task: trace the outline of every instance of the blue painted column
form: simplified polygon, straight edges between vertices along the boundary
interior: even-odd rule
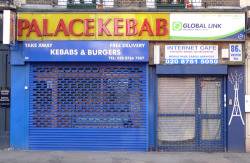
[[[157,105],[157,79],[156,70],[155,66],[149,66],[149,105],[148,109],[149,117],[149,151],[153,151],[157,150],[157,134],[156,132],[157,128],[156,124],[157,125]]]
[[[244,85],[244,66],[229,66],[228,69],[227,88],[228,92],[227,109],[227,125],[228,130],[227,134],[228,138],[228,151],[231,152],[245,152],[245,106]],[[231,100],[232,104],[230,106],[229,103]]]
[[[11,106],[10,110],[11,114],[10,119],[10,147],[16,149],[27,149],[27,147],[25,144],[25,140],[27,137],[27,131],[25,131],[26,123],[27,119],[26,118],[26,112],[27,106],[25,105],[25,101],[27,101],[27,94],[24,88],[27,80],[26,77],[27,70],[22,58],[22,44],[17,43],[16,41],[16,46],[11,48],[10,51],[11,73]]]

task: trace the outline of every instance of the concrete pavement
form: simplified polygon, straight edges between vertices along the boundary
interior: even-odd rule
[[[37,151],[15,150],[0,150],[0,163],[250,163],[250,153],[215,153],[193,152],[97,152],[75,151]]]

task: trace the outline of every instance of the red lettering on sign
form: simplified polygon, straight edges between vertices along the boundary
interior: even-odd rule
[[[123,19],[121,18],[115,18],[114,21],[114,36],[123,36],[123,33],[119,33],[118,30],[119,28],[123,28],[123,25],[120,25],[117,23],[122,22],[123,22]]]
[[[30,34],[30,32],[36,32],[37,36],[41,36],[41,33],[37,23],[35,19],[33,19],[30,25],[26,36],[29,36]],[[34,30],[33,28],[34,26]]]
[[[60,20],[56,29],[54,36],[58,36],[57,35],[59,31],[63,31],[65,36],[69,36],[69,34],[66,27],[64,22],[63,19],[60,19]]]
[[[23,35],[22,31],[24,30],[22,29],[25,29],[29,27],[29,21],[26,19],[19,19],[18,22],[18,36],[22,36]],[[24,21],[24,25],[23,27],[23,23]]]
[[[136,28],[137,22],[137,20],[135,19],[126,19],[126,35],[128,36],[132,36],[137,34],[138,33],[138,29]],[[132,28],[133,32],[131,34],[130,31]],[[130,25],[130,22],[132,22],[132,25]]]
[[[83,20],[81,19],[72,19],[74,20],[70,21],[69,26],[69,30],[70,34],[74,35],[75,36],[79,36],[83,35],[83,32],[82,32],[78,34],[76,34],[73,30],[73,24],[77,21],[81,21],[79,22],[83,23]]]
[[[98,19],[98,34],[99,36],[103,36],[103,30],[105,32],[107,36],[112,36],[110,32],[109,31],[106,26],[111,20],[112,19],[108,19],[103,25],[103,19]]]
[[[140,30],[139,35],[140,37],[143,31],[148,31],[149,35],[152,36],[154,35],[151,28],[149,23],[147,19],[145,19]],[[147,28],[144,28],[145,27]]]
[[[52,33],[48,33],[47,30],[47,24],[48,20],[47,19],[43,19],[43,36],[52,36],[53,34]]]
[[[95,34],[93,33],[89,33],[89,29],[90,29],[95,27],[93,25],[89,25],[89,22],[94,22],[94,19],[86,19],[84,20],[85,26],[85,32],[84,32],[86,36],[92,36]]]
[[[168,31],[166,25],[167,27],[167,20],[165,19],[156,19],[156,35],[159,36],[166,35]],[[161,29],[163,29],[163,31],[161,34]],[[163,22],[163,23],[161,26],[161,22]]]
[[[124,20],[123,18],[117,18],[111,19],[113,18],[103,19],[98,19],[98,24],[95,21],[95,19],[74,19],[70,20],[69,24],[65,24],[64,19],[60,19],[54,32],[49,32],[50,26],[54,26],[52,21],[48,19],[44,19],[38,24],[43,23],[43,24],[40,28],[44,27],[40,30],[37,22],[34,18],[31,23],[26,19],[18,19],[18,36],[23,36],[23,30],[27,31],[26,36],[30,36],[31,32],[35,32],[37,36],[57,36],[60,31],[62,31],[61,35],[67,36],[71,35],[76,36],[83,36],[81,35],[90,36],[94,36],[95,32],[99,32],[95,35],[101,36],[105,35],[110,36],[133,36],[137,35],[140,36],[144,34],[151,36],[157,35],[155,36],[163,36],[168,34],[168,27],[167,29],[168,21],[163,18],[159,18],[155,19],[155,25],[156,29],[153,33],[151,26],[153,25],[149,23],[148,18],[145,18],[141,26],[139,28],[137,19],[128,19]],[[95,26],[96,23],[98,26],[98,30],[94,30]],[[112,27],[113,26],[114,31],[107,27]],[[126,32],[125,29],[125,24],[126,26]],[[50,21],[49,23],[48,25],[48,21]],[[76,28],[78,32],[76,32]]]

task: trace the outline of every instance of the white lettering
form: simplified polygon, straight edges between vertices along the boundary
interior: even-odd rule
[[[76,49],[51,49],[50,52],[51,55],[78,55],[78,50]]]

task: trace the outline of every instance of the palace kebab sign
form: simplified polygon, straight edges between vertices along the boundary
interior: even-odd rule
[[[135,14],[115,13],[111,14],[97,13],[96,14],[82,13],[64,14],[66,13],[59,14],[47,13],[49,14],[27,13],[19,13],[18,18],[18,40],[164,40],[169,39],[169,14],[150,14],[146,13],[140,14],[133,13]]]

